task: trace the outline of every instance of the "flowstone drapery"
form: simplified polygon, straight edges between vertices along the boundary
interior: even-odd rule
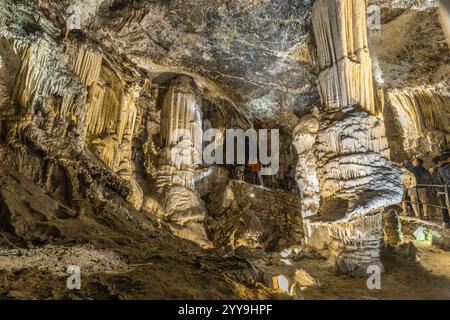
[[[426,85],[418,87],[388,90],[387,98],[388,100],[388,107],[392,109],[402,130],[403,149],[409,154],[414,155],[419,153],[424,154],[431,152],[438,153],[440,149],[444,149],[448,141],[450,141],[450,134],[447,129],[450,124],[449,108],[450,102],[450,91],[448,83],[444,82],[432,85]]]
[[[101,53],[89,48],[69,48],[69,54],[71,58],[71,68],[87,88],[87,110],[82,135],[86,141],[88,148],[110,168],[123,179],[130,182],[131,190],[129,201],[138,209],[142,208],[143,198],[143,193],[133,174],[135,169],[131,160],[132,152],[132,142],[137,116],[136,102],[140,94],[141,86],[137,80],[127,75],[114,62],[104,57]]]

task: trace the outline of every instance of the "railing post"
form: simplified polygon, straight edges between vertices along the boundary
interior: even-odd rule
[[[444,187],[445,193],[445,198],[446,206],[448,214],[450,213],[450,204],[449,191],[449,187],[447,183]]]
[[[421,202],[419,197],[419,193],[417,183],[415,189],[416,193],[416,203],[419,213],[419,218],[422,218],[422,214],[421,205],[420,206]]]

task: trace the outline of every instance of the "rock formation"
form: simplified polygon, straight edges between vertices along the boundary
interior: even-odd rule
[[[301,203],[302,208],[301,213],[304,218],[318,214],[320,205],[320,189],[317,168],[317,158],[315,152],[315,146],[317,133],[319,126],[319,121],[317,113],[303,117],[293,133],[294,137],[294,141],[293,143],[296,148],[299,157],[296,170],[297,172],[297,182],[299,186],[302,200]]]
[[[403,132],[403,147],[405,151],[427,153],[439,152],[443,148],[444,148],[449,140],[449,134],[447,130],[449,123],[448,107],[449,103],[449,90],[447,85],[443,83],[434,85],[411,88],[393,89],[388,92],[388,102],[396,114],[398,120]]]
[[[157,187],[162,196],[162,200],[166,218],[180,227],[177,232],[207,247],[209,241],[204,230],[203,224],[206,214],[205,206],[203,202],[195,188],[198,177],[198,164],[202,163],[203,116],[196,90],[193,85],[193,80],[185,76],[181,76],[170,81],[163,102],[161,113],[161,153],[159,159],[159,167],[157,181]]]
[[[441,0],[440,2],[441,8],[441,19],[444,31],[446,32],[447,40],[450,47],[450,5],[449,1],[445,0]]]
[[[316,169],[320,187],[321,205],[321,218],[306,220],[306,243],[318,249],[329,247],[331,254],[335,256],[338,268],[344,272],[350,272],[360,267],[369,265],[379,260],[382,241],[380,213],[376,211],[399,202],[402,192],[399,169],[389,162],[389,151],[379,104],[375,98],[375,89],[372,74],[372,65],[367,40],[366,13],[366,5],[364,1],[316,1],[313,7],[313,23],[320,71],[319,78],[319,90],[321,94],[323,108],[319,117],[319,123],[313,151],[317,160]]]
[[[320,70],[319,79],[319,90],[323,105],[327,110],[340,109],[358,104],[362,110],[375,115],[380,112],[375,100],[372,72],[372,63],[368,47],[366,27],[366,5],[364,1],[315,1],[313,8],[313,15],[312,19],[318,55],[318,62]]]
[[[280,294],[295,299],[304,298],[303,288],[320,284],[299,266],[309,259],[320,265],[329,260],[343,273],[365,272],[367,266],[380,264],[383,241],[393,246],[403,245],[398,216],[393,208],[402,200],[402,171],[395,162],[418,155],[428,160],[450,144],[450,51],[445,39],[446,13],[444,0],[440,24],[437,1],[347,0],[230,0],[218,1],[196,0],[147,1],[135,0],[1,0],[0,5],[0,270],[6,279],[18,277],[38,293],[37,283],[26,281],[46,277],[48,288],[57,283],[64,262],[76,263],[69,256],[74,252],[87,270],[87,291],[71,294],[60,289],[41,291],[38,298],[268,298]],[[279,141],[272,136],[269,151],[277,156],[280,170],[272,176],[259,177],[249,150],[265,151],[263,133],[256,134],[258,145],[247,139],[239,151],[225,134],[226,129],[279,129]],[[367,31],[367,5],[374,5],[382,12],[381,29]],[[217,163],[204,162],[203,153],[224,143],[230,149],[214,153]],[[240,151],[246,161],[242,165],[226,163],[226,155]],[[33,270],[41,258],[49,275],[37,277]],[[20,270],[32,265],[23,277],[12,266],[15,259]],[[98,256],[99,268],[92,267],[93,256]],[[204,135],[214,128],[219,136]],[[209,293],[199,279],[210,284]],[[20,292],[11,287],[8,296]],[[63,257],[55,263],[54,253]]]

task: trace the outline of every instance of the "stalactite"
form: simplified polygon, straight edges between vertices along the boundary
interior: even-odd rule
[[[83,83],[88,87],[90,87],[99,80],[100,73],[102,65],[102,55],[88,47],[78,47],[73,49],[75,51],[76,57],[73,61],[72,69],[74,73],[78,75]]]
[[[72,48],[69,52],[71,59],[71,67],[73,71],[88,89],[86,123],[86,140],[89,147],[108,167],[118,174],[121,178],[130,182],[132,191],[129,200],[138,208],[142,207],[143,196],[141,188],[135,180],[133,175],[134,169],[131,159],[132,153],[131,145],[136,121],[136,101],[140,94],[141,87],[136,80],[125,79],[120,68],[104,58],[102,54],[88,46]]]
[[[132,133],[134,129],[136,112],[135,101],[139,94],[139,86],[133,84],[125,88],[123,81],[111,68],[104,64],[102,54],[88,47],[76,48],[72,53],[72,70],[82,81],[88,89],[88,96],[87,100],[88,108],[86,119],[86,134],[89,145],[95,150],[97,154],[105,163],[108,167],[117,172],[121,169],[124,173],[124,159],[130,159],[131,155],[131,145]],[[131,175],[131,171],[129,168],[127,176]]]
[[[432,152],[447,144],[450,140],[450,133],[447,128],[450,124],[449,108],[450,102],[450,88],[444,83],[440,83],[432,86],[425,86],[413,88],[395,89],[388,91],[388,95],[389,103],[394,109],[402,126],[404,144],[404,148],[412,154],[416,153]]]
[[[374,115],[378,115],[381,111],[375,102],[375,95],[372,74],[371,58],[368,50],[366,24],[366,6],[365,1],[355,1],[351,0],[339,1],[320,0],[315,2],[313,9],[313,24],[317,47],[320,71],[319,78],[319,89],[324,107],[328,109],[337,109],[359,105],[362,109]]]
[[[65,66],[54,51],[51,43],[43,39],[39,39],[31,44],[26,43],[16,40],[13,41],[13,46],[15,53],[21,58],[21,65],[16,80],[13,91],[13,99],[17,102],[21,109],[18,113],[25,114],[34,114],[38,105],[42,108],[39,112],[53,112],[56,118],[62,120],[66,120],[74,131],[82,137],[85,123],[86,105],[83,86],[77,79],[64,70]],[[59,103],[51,105],[41,103],[43,98],[47,98],[50,101],[56,101],[54,97],[60,97]],[[53,126],[47,126],[48,129]]]

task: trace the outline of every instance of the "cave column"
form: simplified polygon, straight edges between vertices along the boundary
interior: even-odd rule
[[[162,148],[160,152],[157,179],[157,186],[162,198],[162,205],[164,209],[164,219],[170,223],[176,235],[196,242],[205,247],[211,246],[206,234],[203,223],[206,215],[205,205],[196,189],[196,176],[202,150],[203,122],[203,116],[201,108],[201,100],[197,93],[196,86],[192,79],[186,76],[180,76],[170,81],[164,97],[161,113],[161,144]]]
[[[385,207],[400,202],[402,193],[400,170],[389,162],[389,152],[383,120],[375,97],[370,54],[367,46],[366,5],[365,0],[317,0],[313,7],[313,27],[317,45],[319,69],[319,87],[322,103],[322,108],[313,152],[317,160],[317,176],[319,181],[321,202],[320,216],[305,220],[306,241],[309,245],[318,249],[328,249],[336,259],[336,264],[340,271],[351,272],[361,267],[378,262],[382,241],[381,211]]]
[[[170,82],[167,92],[164,99],[161,114],[161,139],[163,151],[160,158],[161,169],[168,170],[167,174],[171,176],[172,181],[186,186],[192,188],[192,184],[194,177],[194,171],[200,162],[203,131],[202,132],[203,115],[201,109],[201,105],[191,79],[185,76],[180,76]]]

